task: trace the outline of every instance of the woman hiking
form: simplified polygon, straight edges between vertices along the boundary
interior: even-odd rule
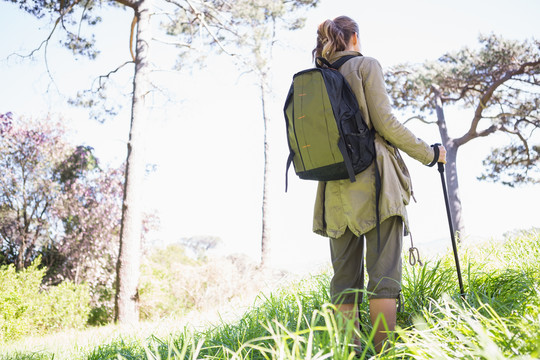
[[[357,98],[361,113],[368,126],[375,130],[376,161],[364,171],[356,175],[356,181],[342,180],[319,182],[315,203],[313,228],[314,232],[330,238],[331,259],[334,271],[330,286],[331,299],[344,320],[353,320],[358,327],[358,305],[362,300],[362,291],[364,287],[364,240],[367,246],[365,255],[368,280],[367,287],[371,322],[375,324],[376,319],[382,315],[385,322],[379,321],[374,340],[376,351],[380,352],[387,337],[386,327],[390,332],[395,329],[397,305],[401,290],[402,264],[401,256],[403,235],[409,229],[406,208],[412,194],[411,179],[398,149],[425,165],[432,166],[438,162],[446,163],[446,149],[441,146],[431,146],[419,139],[396,119],[392,112],[380,64],[375,58],[356,56],[343,64],[339,70],[348,82]],[[347,55],[361,55],[358,24],[349,17],[341,16],[331,20],[327,20],[318,26],[316,47],[313,51],[313,58],[322,57],[332,63]],[[380,245],[378,243],[375,186],[375,166],[378,166],[381,178],[381,193],[379,201],[380,227]],[[355,339],[356,349],[361,348],[359,340]]]

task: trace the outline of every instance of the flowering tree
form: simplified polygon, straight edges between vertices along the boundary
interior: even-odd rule
[[[40,248],[49,236],[51,224],[50,212],[57,197],[60,192],[60,185],[54,180],[54,169],[59,161],[67,152],[67,148],[60,140],[63,134],[61,128],[45,125],[45,128],[34,127],[28,122],[14,122],[10,113],[1,115],[0,132],[2,136],[0,143],[0,234],[2,255],[4,263],[13,263],[19,270],[29,265],[39,252]]]
[[[157,27],[153,23],[160,20],[165,24],[172,20],[174,30],[167,26],[167,32],[163,42],[175,45],[184,50],[182,54],[188,54],[196,48],[195,43],[201,43],[205,51],[210,44],[219,44],[223,50],[221,42],[226,36],[236,36],[237,26],[245,26],[247,36],[267,20],[270,25],[264,27],[271,30],[280,16],[294,18],[291,12],[299,8],[312,6],[315,0],[280,1],[276,9],[273,1],[266,0],[254,2],[243,1],[203,0],[65,0],[59,1],[43,0],[3,0],[16,4],[24,11],[36,17],[52,16],[51,33],[32,54],[46,47],[54,32],[61,31],[65,36],[64,45],[75,54],[94,58],[99,54],[93,34],[85,31],[84,25],[96,26],[103,20],[99,13],[109,6],[124,7],[133,12],[132,24],[124,24],[132,29],[129,39],[130,56],[128,61],[119,59],[119,65],[107,75],[99,77],[99,88],[95,91],[98,95],[91,99],[78,99],[75,103],[92,107],[100,94],[104,99],[102,91],[107,78],[126,66],[133,68],[133,90],[131,96],[131,117],[126,162],[118,263],[117,267],[116,320],[126,323],[138,322],[138,287],[140,272],[142,228],[144,220],[141,199],[146,164],[143,144],[145,129],[152,120],[149,111],[153,86],[150,79],[152,68],[149,55],[156,39],[153,32]],[[256,10],[257,14],[265,16],[253,22],[243,13],[237,11],[247,5]],[[274,38],[267,33],[258,44],[263,47],[272,46],[266,41]],[[264,101],[266,86],[261,85],[264,112],[266,108]],[[268,196],[265,188],[263,198],[263,210]],[[261,60],[265,52],[258,52],[257,57]],[[301,21],[292,24],[291,29],[300,25]],[[190,65],[194,63],[183,60],[182,65]],[[236,16],[242,16],[239,22],[235,21]],[[255,71],[268,66],[262,64]],[[264,254],[265,236],[262,240]],[[286,10],[277,12],[281,7]]]
[[[76,283],[87,282],[93,292],[93,306],[102,301],[102,292],[113,288],[118,245],[121,211],[123,169],[101,169],[89,146],[72,147],[66,142],[64,127],[61,121],[48,118],[43,120],[15,119],[9,114],[0,114],[0,255],[2,262],[15,265],[19,270],[28,266],[37,256],[42,256],[42,263],[48,268],[46,280],[50,284],[56,284],[67,279]]]
[[[144,140],[144,129],[151,120],[149,111],[153,87],[150,81],[151,66],[149,60],[149,55],[153,41],[151,17],[156,14],[158,7],[168,17],[167,10],[172,7],[180,9],[190,19],[185,24],[185,36],[189,41],[182,42],[185,48],[191,48],[189,39],[195,35],[192,30],[198,27],[203,22],[206,29],[210,22],[204,20],[206,11],[216,11],[227,2],[220,1],[160,0],[66,0],[60,1],[42,0],[3,0],[16,4],[24,11],[38,18],[52,15],[51,33],[32,54],[49,43],[54,32],[61,31],[65,36],[64,45],[75,54],[95,58],[99,52],[96,48],[93,34],[82,31],[82,24],[96,26],[102,21],[100,11],[109,6],[125,7],[133,12],[132,24],[124,24],[132,29],[129,40],[130,57],[127,61],[119,59],[120,65],[106,76],[100,77],[100,87],[96,92],[102,95],[103,80],[127,65],[133,68],[133,90],[131,96],[131,115],[124,181],[119,249],[117,265],[116,298],[116,320],[125,323],[136,323],[138,319],[138,288],[140,272],[142,230],[144,221],[141,197],[146,165],[143,146]],[[84,105],[93,106],[93,100],[83,101]],[[193,3],[201,5],[197,10]]]
[[[98,167],[98,163],[88,147],[78,146],[57,170],[60,182],[63,190],[55,203],[54,214],[62,234],[43,251],[44,264],[48,266],[50,281],[59,281],[68,279],[76,283],[84,282],[90,285],[93,320],[101,322],[112,320],[114,313],[114,293],[118,253],[124,168],[106,169]],[[59,270],[55,271],[52,262],[56,260],[60,254]]]

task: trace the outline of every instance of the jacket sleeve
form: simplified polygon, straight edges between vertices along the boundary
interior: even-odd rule
[[[364,91],[370,119],[377,133],[389,142],[413,158],[426,165],[430,164],[434,159],[434,150],[425,142],[417,137],[401,123],[396,118],[393,114],[389,98],[386,90],[382,67],[376,59],[370,58],[365,58],[365,65],[359,68],[363,82]]]

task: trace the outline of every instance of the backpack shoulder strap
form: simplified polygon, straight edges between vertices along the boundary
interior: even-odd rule
[[[340,58],[336,61],[334,63],[330,63],[326,58],[322,57],[317,57],[315,63],[315,64],[317,68],[321,68],[325,67],[330,68],[337,70],[347,61],[355,57],[360,56],[364,56],[361,54],[359,55],[347,55]]]
[[[332,66],[332,65],[326,58],[322,57],[317,57],[315,61],[315,64],[317,68],[323,68],[326,66],[327,68],[331,68]]]
[[[330,65],[331,68],[338,69],[346,62],[349,60],[358,56],[362,56],[361,54],[359,55],[347,55],[342,57]]]
[[[287,139],[289,150],[289,154],[286,165],[285,176],[285,192],[287,192],[288,186],[288,171],[293,160],[294,156],[294,152],[291,147],[289,139],[287,135]],[[294,82],[290,87],[285,103],[285,105],[283,111],[284,111],[286,126],[287,130],[289,126],[289,122],[287,114],[287,106],[288,108],[290,102],[293,101],[294,86]]]

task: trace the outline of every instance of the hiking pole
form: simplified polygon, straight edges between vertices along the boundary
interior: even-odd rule
[[[438,162],[438,170],[440,174],[441,180],[445,201],[448,220],[454,256],[458,278],[460,290],[460,295],[462,299],[465,299],[465,295],[461,272],[460,268],[459,259],[457,251],[457,248],[450,209],[448,196],[446,184],[444,176],[444,165],[442,162]]]

